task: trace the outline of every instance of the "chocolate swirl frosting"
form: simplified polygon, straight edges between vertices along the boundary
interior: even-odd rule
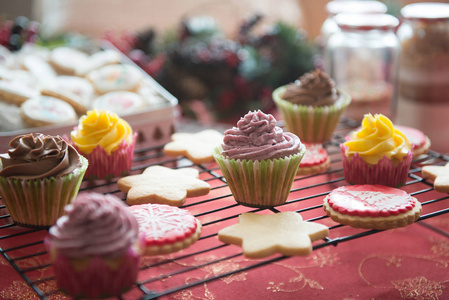
[[[282,128],[276,125],[276,119],[270,114],[266,114],[259,110],[253,112],[249,112],[237,122],[237,126],[225,131],[222,148],[223,148],[222,155],[230,159],[253,160],[275,159],[282,158],[295,154],[300,153],[304,147],[297,136],[289,132],[283,132]]]
[[[93,256],[106,256],[112,258],[121,256],[135,243],[138,237],[138,224],[135,218],[125,205],[118,197],[111,195],[105,195],[93,192],[91,193],[81,193],[72,204],[66,206],[65,210],[66,214],[58,219],[56,225],[52,226],[49,231],[49,241],[54,248],[58,249],[58,252],[70,258],[79,258]]]
[[[54,176],[63,176],[71,172],[82,164],[80,157],[77,151],[60,136],[52,136],[39,133],[34,133],[30,134],[22,135],[16,137],[10,141],[9,145],[12,149],[8,150],[8,153],[0,154],[1,163],[0,176],[9,177],[15,177],[23,179],[39,179]]]
[[[287,85],[284,93],[281,98],[294,104],[302,105],[323,106],[332,105],[338,100],[339,96],[333,82],[327,74],[318,69],[314,71],[305,74],[293,83]]]

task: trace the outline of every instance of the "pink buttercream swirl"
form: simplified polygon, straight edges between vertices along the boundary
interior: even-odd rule
[[[123,255],[134,243],[137,239],[138,235],[138,225],[137,221],[130,211],[126,210],[126,206],[118,197],[111,195],[104,195],[96,193],[81,193],[72,204],[66,206],[65,210],[66,214],[58,219],[56,225],[52,226],[49,231],[49,241],[54,248],[58,249],[59,253],[70,258],[79,258],[93,256],[98,256],[117,257]]]
[[[304,146],[298,137],[292,133],[283,131],[277,124],[276,119],[270,114],[266,114],[259,110],[253,112],[249,112],[237,122],[237,126],[227,130],[224,137],[222,147],[223,149],[222,154],[229,159],[254,160],[275,159],[284,158],[299,153],[303,150]]]

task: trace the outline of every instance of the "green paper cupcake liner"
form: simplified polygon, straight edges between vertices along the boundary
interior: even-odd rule
[[[273,91],[272,97],[285,123],[287,130],[295,134],[300,138],[302,142],[317,143],[321,143],[330,140],[342,114],[351,102],[351,97],[346,91],[339,90],[340,94],[344,99],[333,105],[317,107],[293,104],[281,98],[281,95],[285,92],[286,86],[281,86]]]
[[[26,179],[0,177],[0,195],[12,219],[16,224],[29,227],[45,228],[55,224],[57,219],[64,214],[64,207],[71,202],[77,196],[80,186],[88,165],[87,159],[81,156],[82,166],[76,169],[72,172],[64,176],[30,180]]]
[[[228,184],[235,199],[238,203],[246,206],[263,208],[272,207],[283,204],[287,200],[292,184],[300,163],[305,153],[305,147],[300,153],[279,159],[256,161],[252,161],[236,159],[228,159],[221,155],[222,150],[221,146],[214,149],[214,158],[219,166]]]

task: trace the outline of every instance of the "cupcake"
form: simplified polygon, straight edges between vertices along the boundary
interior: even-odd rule
[[[89,163],[89,167],[86,172],[86,178],[91,179],[108,179],[119,176],[126,175],[130,170],[133,158],[136,139],[137,134],[133,134],[132,128],[126,121],[119,117],[114,113],[106,111],[92,110],[80,118],[78,126],[71,132],[71,142],[80,153],[88,159]]]
[[[1,165],[0,170],[0,196],[14,222],[19,225],[33,227],[48,227],[54,224],[58,218],[64,213],[64,206],[72,202],[78,193],[81,182],[88,166],[87,160],[82,156],[60,136],[53,136],[36,133],[17,136],[8,143],[11,148],[6,154],[0,154]]]
[[[286,132],[276,125],[276,120],[271,114],[266,114],[259,110],[247,114],[237,122],[237,126],[225,131],[222,145],[214,148],[214,158],[218,164],[230,188],[235,199],[238,203],[246,206],[263,208],[276,206],[285,203],[289,194],[292,184],[302,158],[307,150],[298,137],[292,133]]]
[[[340,119],[341,115],[351,102],[349,94],[341,90],[336,89],[332,80],[322,70],[317,70],[305,74],[293,83],[278,88],[273,91],[273,99],[285,123],[287,130],[297,135],[303,142],[314,143],[321,143],[331,139],[333,133]]]
[[[399,187],[405,184],[412,161],[412,155],[411,144],[404,134],[396,128],[394,126],[390,119],[381,114],[366,114],[363,119],[361,128],[347,137],[347,141],[340,145],[343,162],[343,168],[346,181],[350,184],[378,184],[393,187]]]
[[[118,296],[130,288],[135,282],[137,276],[140,257],[138,245],[138,224],[136,219],[121,200],[115,196],[96,193],[81,193],[72,204],[65,207],[66,214],[58,219],[56,224],[49,229],[49,235],[45,238],[44,243],[50,255],[58,287],[64,292],[76,298],[102,298]]]

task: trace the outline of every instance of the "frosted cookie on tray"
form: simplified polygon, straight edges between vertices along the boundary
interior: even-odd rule
[[[36,78],[40,85],[44,85],[53,82],[57,76],[57,74],[50,64],[42,58],[36,55],[29,54],[24,56],[21,61],[22,68],[28,71]]]
[[[431,142],[428,136],[427,136],[421,131],[415,128],[405,126],[397,125],[396,124],[396,128],[400,130],[408,139],[412,145],[413,158],[415,158],[419,156],[427,153],[430,148],[431,144]]]
[[[85,76],[89,72],[107,65],[116,64],[120,64],[120,53],[114,50],[105,49],[107,50],[99,51],[89,56],[85,63],[81,64],[76,67],[75,72],[77,76]]]
[[[327,215],[333,220],[342,224],[357,228],[383,230],[401,227],[411,224],[419,218],[421,213],[422,207],[419,201],[404,191],[396,188],[379,185],[370,185],[361,185],[343,186],[335,189],[329,194],[324,199],[323,207]]]
[[[205,163],[214,161],[213,152],[214,148],[219,146],[222,143],[224,135],[216,130],[208,129],[195,133],[174,133],[171,137],[172,141],[166,144],[163,149],[164,153],[169,156],[177,156],[181,155],[186,157],[194,163],[197,164]]]
[[[422,175],[425,179],[429,179],[433,181],[434,185],[434,189],[437,191],[445,193],[449,193],[449,163],[448,163],[444,166],[424,166],[422,169]]]
[[[138,175],[133,175],[125,177],[119,179],[117,183],[119,189],[127,194],[127,203],[130,205],[152,203],[165,204],[175,206],[180,206],[184,204],[187,197],[194,197],[206,195],[210,192],[210,185],[205,181],[198,179],[199,175],[199,171],[193,168],[176,169],[176,170],[161,166],[152,166],[145,169],[143,173]]]
[[[187,210],[167,205],[157,204],[143,204],[127,207],[137,220],[139,225],[140,241],[140,245],[142,249],[142,255],[158,255],[167,254],[179,251],[188,247],[197,241],[201,234],[202,228],[200,221],[190,214]]]
[[[329,168],[331,160],[327,152],[323,147],[322,144],[304,143],[306,150],[305,154],[299,166],[298,170],[297,175],[310,175],[317,174],[325,172]]]
[[[87,110],[87,106],[83,105],[83,100],[77,95],[66,90],[55,88],[48,87],[41,90],[41,94],[44,96],[48,96],[59,99],[69,104],[76,112],[77,113],[81,115],[86,114]]]
[[[116,91],[107,93],[96,98],[92,103],[92,108],[102,110],[110,110],[116,113],[121,116],[138,112],[141,112],[145,107],[145,103],[143,98],[138,94],[133,92],[125,91]]]
[[[114,65],[109,65],[92,71],[87,74],[86,77],[93,85],[95,90],[98,94],[103,94],[114,91],[126,90],[127,91],[137,91],[141,84],[143,75],[141,71],[137,68],[131,65],[121,64],[116,64]]]
[[[49,58],[49,62],[58,73],[62,75],[75,75],[77,67],[86,63],[88,59],[88,55],[81,51],[74,48],[68,47],[57,47],[50,52]]]
[[[328,227],[318,223],[303,221],[301,215],[295,212],[283,212],[267,215],[251,213],[244,213],[239,216],[238,223],[222,229],[218,233],[219,240],[225,243],[237,245],[242,247],[245,257],[250,258],[262,258],[277,253],[289,256],[304,256],[309,255],[312,251],[312,242],[326,237],[329,233]]]
[[[46,96],[36,96],[38,97],[31,98],[24,102],[21,106],[20,114],[23,120],[29,125],[35,127],[68,123],[73,122],[78,118],[75,111],[71,105],[57,98]]]
[[[0,80],[0,99],[11,104],[20,105],[27,100],[37,96],[41,93],[37,89],[31,88],[24,84],[19,81],[14,81]]]

